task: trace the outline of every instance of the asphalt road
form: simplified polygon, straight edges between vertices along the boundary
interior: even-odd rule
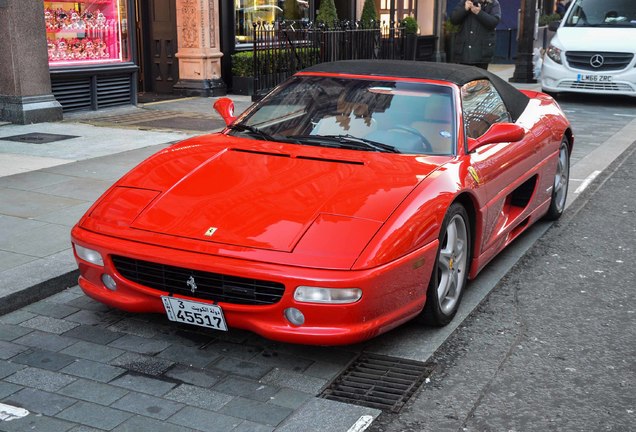
[[[474,430],[628,430],[633,418],[634,299],[630,292],[634,279],[634,149],[630,147],[631,157],[621,165],[615,164],[585,190],[557,225],[539,224],[513,244],[470,285],[455,326],[431,330],[411,323],[362,345],[339,348],[307,347],[274,343],[245,332],[233,331],[222,335],[174,325],[161,316],[138,316],[111,310],[83,296],[77,286],[0,318],[0,402],[39,413],[12,422],[0,421],[0,430],[93,430],[176,431],[202,430],[243,431],[348,431],[360,419],[381,414],[377,410],[314,397],[361,351],[430,362],[434,373],[399,414],[382,413],[367,430],[379,431]],[[564,97],[559,101],[573,123],[576,141],[572,164],[587,162],[586,157],[604,151],[598,147],[636,118],[636,100]]]
[[[434,367],[430,380],[398,415],[382,414],[368,430],[375,432],[458,431],[634,431],[636,402],[634,359],[636,355],[636,301],[633,290],[636,279],[636,228],[634,224],[636,209],[636,140],[624,155],[593,183],[559,222],[553,225],[547,232],[497,285],[486,299],[429,360]]]

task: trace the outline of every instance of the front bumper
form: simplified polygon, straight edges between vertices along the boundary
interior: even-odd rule
[[[250,305],[219,302],[229,328],[249,330],[269,339],[293,343],[324,345],[339,345],[356,343],[379,335],[411,319],[423,309],[428,283],[435,260],[437,241],[386,265],[368,270],[350,271],[316,269],[241,260],[137,243],[94,233],[75,226],[72,231],[73,243],[99,251],[104,259],[104,266],[94,265],[76,257],[80,271],[79,285],[87,295],[109,306],[132,312],[166,314],[160,296],[169,293],[137,284],[126,279],[115,269],[111,255],[122,255],[141,260],[160,262],[168,265],[195,268],[202,271],[280,282],[285,286],[285,292],[279,302],[268,305]],[[333,288],[360,288],[364,294],[358,302],[347,304],[323,304],[298,302],[293,297],[295,289],[300,285]],[[284,317],[284,310],[291,307],[301,310],[305,317],[304,325],[294,326]],[[117,287],[114,291],[105,287],[101,278],[105,272],[115,280]],[[205,302],[207,301],[176,294],[175,297]]]
[[[631,63],[627,69],[617,71],[595,72],[573,69],[563,64],[556,63],[545,55],[541,73],[541,84],[543,91],[556,93],[559,92],[566,92],[596,94],[613,95],[624,95],[636,97],[636,67]],[[595,77],[596,81],[588,79],[585,77]]]

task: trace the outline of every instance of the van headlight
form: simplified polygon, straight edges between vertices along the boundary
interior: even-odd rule
[[[553,45],[550,45],[547,50],[546,53],[548,57],[556,63],[561,64],[562,64],[561,55],[562,50],[558,48]]]

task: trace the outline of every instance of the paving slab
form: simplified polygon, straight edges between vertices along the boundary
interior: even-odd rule
[[[125,369],[94,361],[82,359],[79,359],[74,362],[61,369],[60,372],[73,376],[99,382],[110,382],[128,371]]]
[[[47,392],[35,389],[25,388],[3,400],[3,403],[24,408],[35,413],[49,416],[53,416],[77,402],[77,400],[69,397],[66,397],[56,393]]]
[[[177,424],[202,431],[211,432],[220,432],[233,431],[235,427],[241,423],[241,419],[234,417],[209,411],[194,407],[186,407],[168,419],[171,424]]]
[[[80,401],[61,412],[56,416],[65,420],[93,427],[109,430],[116,427],[132,416],[132,414],[125,411],[119,410],[88,402]]]

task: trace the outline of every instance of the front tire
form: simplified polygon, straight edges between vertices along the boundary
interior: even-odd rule
[[[470,223],[467,212],[461,204],[453,203],[445,215],[439,237],[439,245],[435,263],[427,291],[426,303],[420,319],[426,324],[439,327],[447,325],[454,317],[458,309],[467,281],[471,250]]]
[[[545,219],[552,221],[559,219],[564,212],[568,189],[570,164],[569,145],[568,139],[565,136],[562,140],[559,151],[557,167],[554,180],[550,205],[547,213]]]

